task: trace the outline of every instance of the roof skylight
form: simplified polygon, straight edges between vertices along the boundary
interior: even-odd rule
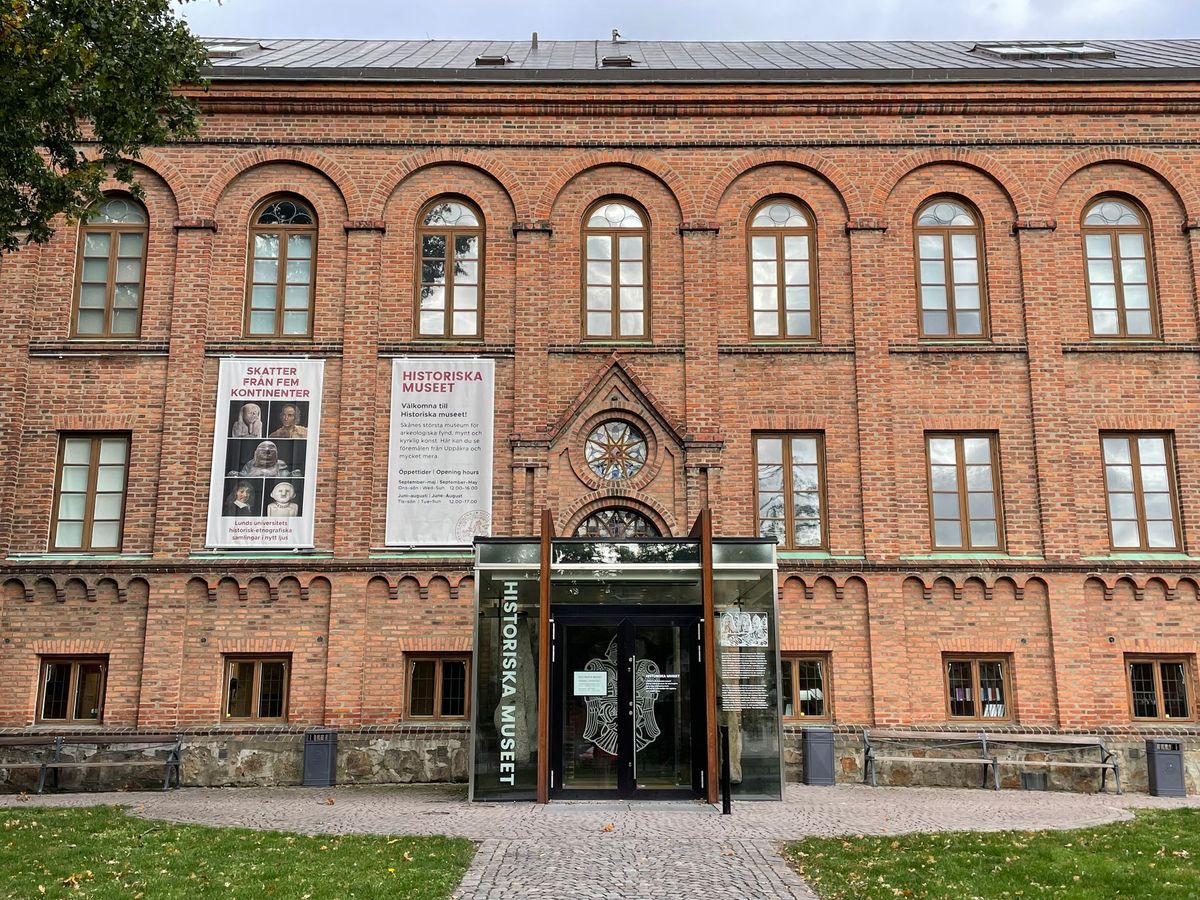
[[[1004,59],[1107,59],[1116,57],[1112,50],[1100,48],[1081,42],[1015,42],[1011,43],[981,43],[974,46],[971,51]]]

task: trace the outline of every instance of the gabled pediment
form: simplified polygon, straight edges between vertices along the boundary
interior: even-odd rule
[[[668,439],[679,447],[683,444],[683,426],[667,414],[640,377],[629,369],[617,355],[613,354],[594,374],[559,418],[550,431],[550,444],[556,444],[582,424],[603,411],[626,411],[642,418],[655,427],[661,438]]]

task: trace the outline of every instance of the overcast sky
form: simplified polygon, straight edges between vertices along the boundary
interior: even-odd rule
[[[204,0],[192,0],[182,8],[194,31],[203,36],[527,40],[533,30],[543,39],[606,39],[614,27],[630,40],[789,40],[904,39],[1169,38],[1200,37],[1200,2],[1193,0],[876,0],[810,0],[804,3],[779,0],[540,0],[519,3],[496,0],[445,0],[418,4],[381,0]]]

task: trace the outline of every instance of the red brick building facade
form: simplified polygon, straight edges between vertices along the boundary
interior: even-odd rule
[[[0,257],[0,635],[0,727],[20,732],[63,726],[189,731],[217,764],[191,759],[193,781],[288,780],[223,754],[267,733],[284,744],[310,725],[339,727],[348,746],[380,741],[421,758],[408,777],[464,777],[467,723],[410,716],[406,659],[470,656],[473,604],[471,553],[384,546],[391,360],[408,354],[488,357],[496,362],[493,535],[535,535],[544,508],[567,535],[598,509],[632,509],[662,535],[685,536],[701,509],[711,509],[717,535],[757,536],[766,437],[819,438],[818,539],[798,543],[789,500],[778,560],[781,651],[819,663],[820,693],[783,700],[833,725],[955,726],[990,716],[1005,730],[1111,732],[1133,748],[1144,733],[1178,732],[1194,747],[1200,616],[1200,392],[1200,119],[1193,42],[1102,44],[1114,56],[1009,54],[946,44],[933,62],[867,62],[671,67],[648,44],[615,46],[634,66],[536,66],[528,43],[505,65],[475,64],[480,48],[450,44],[459,60],[423,63],[320,62],[321,52],[285,41],[304,61],[277,62],[267,41],[216,59],[198,139],[145,152],[138,165],[147,246],[136,328],[106,337],[80,333],[85,251],[78,228],[63,223],[51,243]],[[304,357],[326,362],[314,551],[302,554],[209,549],[205,529],[219,357]],[[482,223],[481,338],[422,338],[417,329],[418,227],[428,203],[442,198],[468,202]],[[316,221],[310,335],[261,337],[248,330],[249,229],[264,200],[298,197]],[[644,214],[646,335],[625,339],[588,335],[585,225],[595,203],[624,202]],[[74,552],[55,549],[67,439],[121,437],[128,456],[117,547]],[[773,197],[808,216],[811,324],[780,340],[755,318],[754,215]],[[229,659],[286,659],[286,712],[269,724],[226,721]],[[586,434],[614,416],[644,432],[651,462],[634,478],[607,484],[580,461]],[[957,203],[966,224],[945,226],[943,282],[928,263],[941,226],[921,224],[931,201]],[[346,763],[345,777],[388,780],[396,772],[365,751]],[[960,457],[935,474],[951,439],[984,439],[990,461]],[[106,671],[96,717],[79,706],[91,660]],[[794,285],[781,266],[762,269],[766,310]],[[47,716],[47,686],[61,684],[73,711]],[[970,464],[988,467],[995,490],[963,488]],[[1096,224],[1097,203],[1118,202],[1133,219]],[[1002,707],[980,682],[1001,673]]]

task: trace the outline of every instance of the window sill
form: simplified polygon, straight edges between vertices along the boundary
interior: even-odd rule
[[[902,555],[898,558],[903,562],[911,562],[949,560],[991,560],[1014,561],[1044,561],[1044,557],[1035,555],[1014,555],[1001,551],[936,551],[925,554]]]
[[[237,548],[206,548],[206,550],[190,553],[188,558],[195,560],[210,560],[215,558],[226,559],[303,559],[307,560],[316,559],[333,559],[334,553],[327,551],[320,551],[304,548],[288,551],[254,551]]]
[[[474,549],[465,549],[460,546],[449,546],[444,548],[434,547],[426,547],[418,549],[386,548],[372,548],[369,552],[368,558],[373,559],[441,559],[445,558],[464,559],[472,559],[474,555]]]
[[[1106,555],[1084,556],[1082,560],[1098,562],[1125,561],[1129,562],[1138,561],[1173,561],[1200,562],[1200,557],[1195,557],[1181,551],[1148,552],[1144,551],[1115,551]]]
[[[777,558],[781,560],[822,560],[860,562],[866,560],[866,556],[856,555],[841,555],[822,550],[796,550],[778,549]]]
[[[128,561],[147,560],[152,558],[152,554],[146,553],[92,553],[69,551],[48,551],[35,553],[10,553],[7,558],[11,561],[69,561],[73,560],[88,561]]]
[[[1141,352],[1184,353],[1200,352],[1200,342],[1166,342],[1161,339],[1125,338],[1126,339],[1112,338],[1106,339],[1096,338],[1086,342],[1063,343],[1062,347],[1063,353],[1116,352],[1126,351]]]

